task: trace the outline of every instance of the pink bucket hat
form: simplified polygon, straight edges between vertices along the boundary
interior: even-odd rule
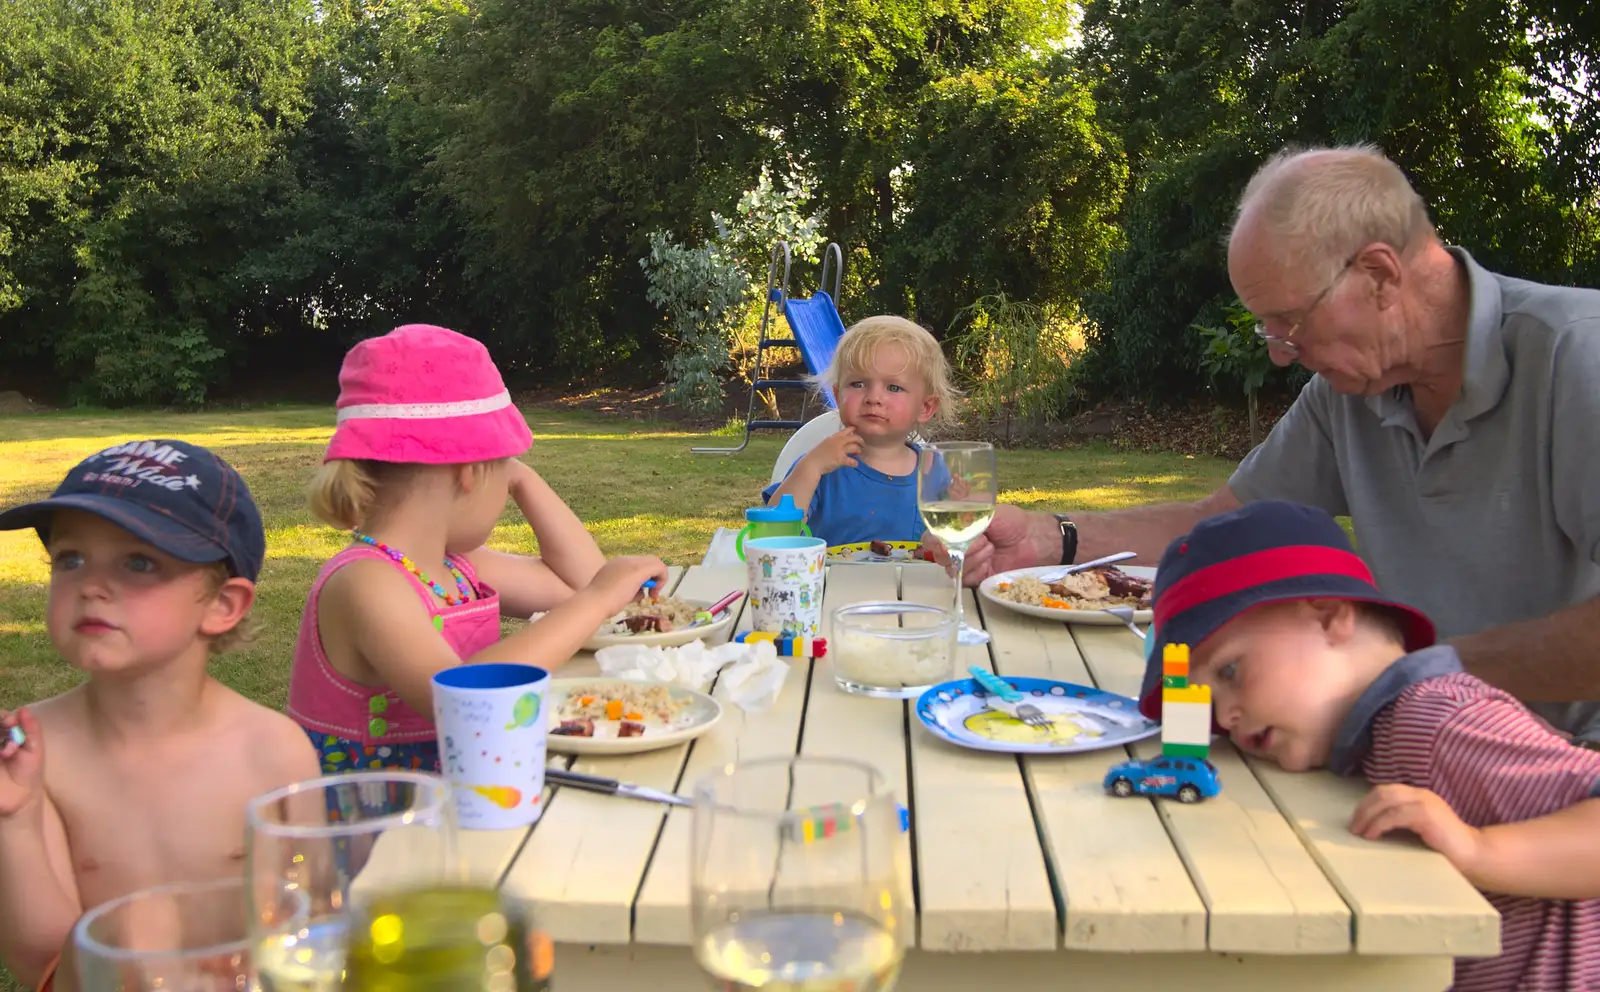
[[[445,327],[409,323],[387,334],[359,342],[346,355],[340,373],[336,428],[323,460],[360,459],[409,464],[461,464],[519,456],[532,445],[531,431],[513,402],[486,348],[480,342]]]

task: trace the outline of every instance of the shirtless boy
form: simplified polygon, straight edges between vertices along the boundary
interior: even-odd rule
[[[0,958],[23,982],[40,987],[73,987],[71,968],[56,968],[77,918],[97,904],[152,885],[235,876],[242,871],[245,805],[254,795],[321,774],[306,734],[286,717],[247,700],[207,675],[208,659],[243,639],[265,550],[262,520],[242,477],[216,454],[180,441],[150,440],[115,445],[76,465],[50,498],[0,513],[0,530],[34,528],[46,546],[51,570],[46,621],[53,646],[87,681],[60,695],[0,716]]]

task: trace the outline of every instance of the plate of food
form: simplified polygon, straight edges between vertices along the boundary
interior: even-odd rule
[[[1074,753],[1121,746],[1160,733],[1160,724],[1141,715],[1136,700],[1090,687],[1047,679],[1008,677],[1002,679],[1023,695],[1020,704],[1033,704],[1048,720],[1032,725],[989,706],[989,693],[974,679],[961,679],[943,683],[926,690],[916,702],[918,720],[933,734],[962,747],[995,752],[1031,754]]]
[[[737,613],[737,601],[707,623],[695,627],[695,614],[710,610],[714,603],[704,600],[671,596],[663,596],[655,600],[645,599],[631,603],[598,630],[582,647],[592,651],[611,645],[630,644],[662,646],[682,645],[711,635],[730,627]]]
[[[576,754],[629,754],[667,747],[701,736],[721,718],[722,706],[710,696],[679,685],[603,677],[581,678],[553,679],[548,694],[550,727],[547,748],[554,752]]]
[[[919,541],[869,541],[831,546],[827,548],[826,554],[829,564],[882,563],[910,564],[932,562],[931,553],[925,551]]]
[[[1131,607],[1133,622],[1146,623],[1152,621],[1151,592],[1155,576],[1155,568],[1103,566],[1071,574],[1048,584],[1040,579],[1061,571],[1061,566],[1045,566],[1008,571],[991,576],[980,583],[979,592],[988,601],[1017,612],[1046,619],[1081,623],[1118,625],[1123,621],[1105,612],[1106,607]]]

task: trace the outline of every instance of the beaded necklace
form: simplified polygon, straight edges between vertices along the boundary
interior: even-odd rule
[[[358,529],[352,529],[351,533],[356,540],[378,549],[404,568],[446,602],[447,606],[453,606],[468,602],[471,598],[472,589],[462,572],[447,559],[443,562],[454,578],[460,594],[450,593],[440,584],[432,580],[403,553],[363,533]]]

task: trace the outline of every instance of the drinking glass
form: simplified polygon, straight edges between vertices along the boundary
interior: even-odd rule
[[[249,975],[249,944],[245,910],[245,888],[242,878],[168,885],[138,891],[100,905],[82,917],[73,929],[74,955],[79,987],[89,992],[230,992],[248,987]]]
[[[889,992],[898,977],[904,946],[902,935],[910,909],[903,894],[900,809],[883,776],[868,765],[841,759],[791,757],[756,760],[727,766],[702,778],[695,786],[691,870],[694,951],[700,967],[724,990],[843,990]]]
[[[954,564],[955,580],[955,612],[959,622],[957,641],[965,645],[981,645],[991,640],[986,631],[969,626],[964,620],[962,576],[966,551],[972,541],[986,530],[994,516],[997,493],[995,449],[989,442],[957,441],[924,445],[920,452],[918,466],[918,504],[926,528],[946,546]]]

